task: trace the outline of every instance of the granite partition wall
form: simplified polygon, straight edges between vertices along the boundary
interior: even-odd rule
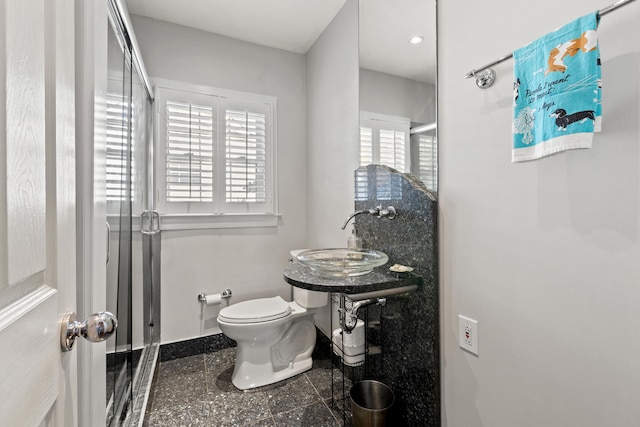
[[[416,293],[409,296],[388,298],[386,307],[380,309],[381,331],[382,363],[373,364],[375,370],[367,375],[392,387],[396,397],[394,413],[405,426],[440,426],[440,397],[439,312],[437,217],[437,204],[435,195],[415,178],[385,166],[369,165],[355,171],[356,195],[355,210],[393,206],[398,212],[396,218],[391,220],[370,215],[358,215],[355,219],[355,227],[363,242],[364,248],[384,251],[389,257],[390,265],[397,263],[413,267],[415,273],[423,277],[423,285]]]

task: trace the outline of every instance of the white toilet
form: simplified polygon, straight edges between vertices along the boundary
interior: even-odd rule
[[[244,390],[275,383],[311,369],[312,365],[312,354],[316,340],[316,331],[313,317],[318,307],[326,306],[329,294],[294,288],[294,302],[287,302],[279,296],[250,300],[231,305],[220,310],[217,320],[220,328],[225,335],[237,342],[236,359],[231,382],[238,388]]]

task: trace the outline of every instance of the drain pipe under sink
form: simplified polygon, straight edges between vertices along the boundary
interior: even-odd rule
[[[383,306],[387,305],[386,304],[386,298],[371,298],[357,301],[353,303],[351,308],[344,309],[344,316],[342,316],[343,321],[341,326],[342,326],[343,331],[349,333],[356,327],[358,319],[357,314],[360,308],[368,305],[375,304]]]
[[[357,315],[358,311],[361,307],[373,304],[377,304],[382,306],[386,306],[386,297],[403,295],[414,292],[418,289],[418,285],[410,285],[402,287],[356,294],[343,295],[341,301],[341,306],[338,310],[341,312],[340,319],[340,323],[343,331],[350,333],[356,326],[358,320]],[[348,300],[350,304],[345,303]]]

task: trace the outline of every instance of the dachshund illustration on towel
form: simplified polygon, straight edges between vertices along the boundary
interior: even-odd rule
[[[558,109],[549,115],[556,118],[555,122],[558,127],[558,130],[566,131],[567,126],[574,123],[578,122],[583,123],[589,119],[593,121],[595,120],[595,111],[590,110],[582,111],[571,114],[567,114],[566,110],[562,109]]]
[[[597,35],[595,30],[588,30],[583,33],[580,38],[570,40],[560,44],[551,50],[548,59],[548,68],[545,72],[545,76],[551,72],[557,72],[559,71],[563,73],[566,71],[567,67],[564,63],[564,58],[567,56],[575,56],[580,51],[585,53],[596,49],[597,43]]]

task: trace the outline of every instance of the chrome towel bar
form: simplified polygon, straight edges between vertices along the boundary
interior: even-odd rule
[[[476,77],[476,84],[479,88],[484,89],[491,87],[495,80],[495,72],[490,68],[513,57],[513,53],[509,53],[481,67],[469,71],[465,76],[465,78]],[[620,8],[636,1],[637,0],[620,0],[604,8],[599,11],[599,16],[603,16]]]

